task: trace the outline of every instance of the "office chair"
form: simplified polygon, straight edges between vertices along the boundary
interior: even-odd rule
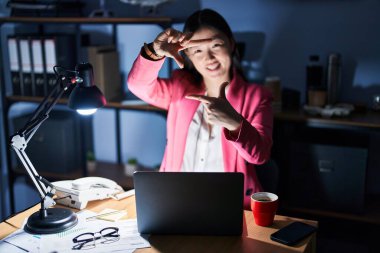
[[[279,169],[276,163],[273,159],[270,159],[267,163],[260,165],[256,165],[256,170],[257,176],[262,186],[264,191],[268,192],[277,193],[278,188],[279,176]]]

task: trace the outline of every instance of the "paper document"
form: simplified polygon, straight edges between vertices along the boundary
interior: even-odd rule
[[[137,219],[122,220],[113,222],[97,219],[90,221],[86,221],[87,218],[98,214],[87,210],[85,210],[77,213],[78,217],[78,224],[74,227],[61,233],[44,235],[34,235],[26,233],[22,228],[18,230],[7,237],[0,241],[0,252],[40,252],[44,253],[79,252],[122,252],[132,252],[136,249],[150,247],[148,240],[139,234],[137,230]]]
[[[119,220],[125,216],[126,216],[127,212],[126,210],[119,210],[111,209],[107,208],[107,209],[102,210],[98,215],[97,219],[109,221],[113,221],[114,222]]]
[[[40,252],[41,238],[39,235],[32,235],[28,233],[27,233],[22,229],[18,229],[20,230],[17,230],[13,233],[2,240],[0,242],[0,252],[14,253],[23,252]]]
[[[62,252],[109,252],[121,250],[125,251],[128,250],[133,250],[140,248],[150,247],[150,243],[137,232],[137,219],[132,220],[125,220],[116,222],[112,222],[101,220],[96,220],[87,222],[82,226],[78,227],[71,232],[67,233],[63,236],[51,235],[43,236],[41,240],[44,246],[42,252],[49,252],[53,251]],[[117,237],[112,237],[109,241],[106,236],[101,232],[111,228],[116,228],[119,230],[114,234],[119,236]],[[72,240],[77,237],[77,244]]]

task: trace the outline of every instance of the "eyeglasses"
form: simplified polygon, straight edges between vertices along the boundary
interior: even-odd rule
[[[92,233],[90,232],[81,234],[72,239],[74,244],[75,244],[72,248],[72,250],[84,250],[91,249],[96,247],[96,240],[103,240],[99,242],[102,244],[109,244],[117,241],[120,239],[120,235],[118,234],[119,228],[115,227],[108,227],[103,229],[98,232]]]

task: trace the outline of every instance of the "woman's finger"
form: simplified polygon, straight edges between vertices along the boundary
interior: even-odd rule
[[[166,30],[165,28],[165,33],[169,36],[173,36],[175,34],[179,32],[179,31],[176,30],[172,28],[167,28]]]
[[[179,41],[181,46],[183,47],[187,45],[191,39],[191,38],[193,35],[193,33],[187,32],[189,33],[184,33],[183,36],[183,38]]]
[[[207,124],[211,124],[209,117],[209,116],[206,112],[204,115],[204,118]]]
[[[183,35],[180,41],[182,42],[184,40],[190,40],[193,35],[194,34],[190,32],[187,32],[182,34]]]
[[[178,43],[180,40],[184,35],[183,33],[177,33],[179,34],[175,34],[173,37],[172,43]]]
[[[186,43],[186,45],[181,45],[184,47],[180,50],[182,50],[192,47],[201,45],[212,41],[214,39],[210,38],[208,39],[203,39],[195,40],[191,40]]]
[[[170,34],[170,32],[166,30],[158,34],[155,40],[163,41],[167,39],[167,38]]]
[[[209,104],[210,103],[212,102],[212,98],[206,96],[200,95],[187,95],[186,98],[189,99],[200,101],[200,102]]]
[[[172,57],[180,68],[183,68],[184,66],[184,61],[183,57],[179,54],[177,53],[173,53],[175,54],[171,54]]]
[[[179,36],[178,42],[181,43],[182,43],[182,41],[186,38],[186,34],[183,34]]]
[[[226,82],[224,82],[220,85],[219,98],[222,98],[226,99],[226,95],[225,90],[229,83],[227,80]]]
[[[208,106],[209,111],[211,112],[215,112],[217,109],[217,107],[215,103],[210,103]]]
[[[203,104],[203,106],[206,112],[206,114],[212,114],[212,112],[209,107],[208,104]]]
[[[174,34],[176,30],[175,30],[172,28],[168,28],[166,29],[157,36],[155,40],[162,41],[167,41],[168,38]]]

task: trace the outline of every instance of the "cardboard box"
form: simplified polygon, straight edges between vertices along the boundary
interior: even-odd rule
[[[121,77],[119,67],[119,56],[115,46],[112,45],[108,46],[94,46],[88,47],[88,61],[92,64],[94,72],[94,79],[95,83],[98,87],[103,93],[108,101],[113,100],[118,97],[122,95]]]

